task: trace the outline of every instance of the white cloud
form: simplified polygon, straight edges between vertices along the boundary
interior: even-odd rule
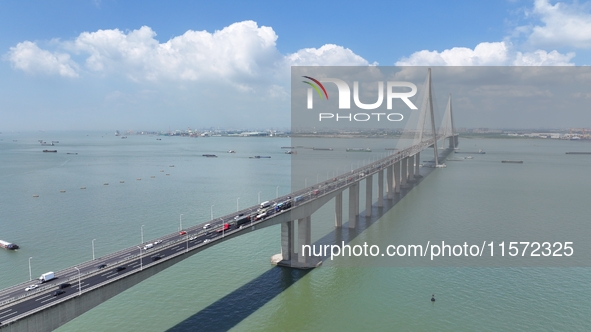
[[[575,57],[575,53],[571,52],[567,54],[562,54],[556,51],[547,52],[543,50],[536,50],[538,51],[525,53],[517,52],[514,60],[513,61],[513,65],[522,66],[564,66],[575,65],[569,61]]]
[[[368,61],[356,54],[348,48],[332,44],[326,44],[319,48],[307,48],[300,50],[297,52],[286,56],[287,65],[300,66],[365,66],[369,65]]]
[[[73,40],[64,42],[54,41],[53,45],[60,49],[83,61],[83,66],[77,65],[67,53],[60,53],[43,50],[27,40],[12,48],[8,58],[15,68],[31,72],[42,71],[55,74],[58,63],[63,67],[58,74],[65,76],[78,76],[78,67],[83,67],[87,70],[80,74],[123,75],[134,81],[214,81],[227,83],[242,91],[251,91],[252,85],[261,84],[270,86],[286,78],[290,71],[290,66],[341,65],[369,65],[368,61],[348,49],[338,45],[328,44],[318,48],[306,48],[292,54],[283,55],[276,48],[277,35],[271,27],[259,26],[253,21],[242,21],[214,32],[190,30],[161,44],[155,37],[157,32],[146,26],[127,32],[116,29],[100,30],[93,32],[83,32]],[[28,49],[26,53],[22,51],[23,45]],[[48,58],[54,59],[51,64]]]
[[[11,48],[9,52],[4,57],[12,63],[13,67],[29,73],[35,73],[39,72],[47,74],[55,74],[66,77],[78,77],[78,65],[71,59],[69,54],[64,53],[52,52],[40,49],[35,43],[28,41],[24,41]]]
[[[90,55],[86,60],[86,67],[92,71],[108,73],[121,72],[134,80],[157,80],[161,79],[184,80],[218,79],[253,78],[263,74],[267,66],[276,62],[280,56],[275,48],[276,34],[271,27],[258,27],[254,21],[246,21],[233,24],[219,31],[212,33],[204,31],[188,31],[182,35],[173,38],[164,43],[160,43],[155,39],[156,33],[147,26],[125,33],[117,29],[83,33],[74,41],[66,45],[71,51]]]
[[[503,65],[507,63],[508,59],[508,45],[504,42],[496,42],[490,43],[486,42],[479,44],[473,49],[462,47],[455,47],[441,52],[424,50],[417,52],[406,58],[403,58],[395,64],[399,66],[443,65],[459,66],[486,65]]]
[[[531,29],[531,33],[528,38],[528,42],[535,47],[560,47],[567,46],[586,49],[591,47],[591,3],[580,4],[576,2],[572,4],[568,4],[561,2],[552,5],[546,0],[536,0],[531,15],[539,18],[543,25],[534,25]]]
[[[425,50],[413,53],[408,57],[403,58],[396,63],[397,66],[420,66],[429,65],[452,66],[491,66],[506,65],[529,66],[556,66],[573,65],[570,61],[575,55],[575,53],[562,54],[555,50],[550,52],[539,50],[525,53],[518,51],[513,51],[512,45],[507,42],[485,42],[479,44],[473,49],[462,47],[456,47],[439,52]]]

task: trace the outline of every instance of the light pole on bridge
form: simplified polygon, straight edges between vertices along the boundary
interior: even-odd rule
[[[143,232],[143,227],[146,225],[142,225],[141,228],[141,242],[143,245],[144,241]]]
[[[79,297],[81,294],[81,272],[79,268],[78,267],[73,267],[77,270],[78,270],[79,287]]]
[[[183,214],[180,214],[180,222],[179,231],[182,231],[182,218]]]
[[[258,193],[258,202],[260,205],[261,201],[260,196],[261,192],[260,190]]]
[[[139,246],[135,246],[139,249],[140,253],[140,271],[144,270],[143,269],[142,254],[142,248]]]
[[[236,201],[236,210],[238,213],[239,209],[239,201],[240,197],[238,197]]]
[[[29,269],[30,281],[32,280],[31,265],[31,259],[34,257],[29,257]]]
[[[214,205],[211,205],[210,209],[211,219],[212,221],[213,219],[213,209]]]
[[[276,198],[278,198],[278,192],[279,186],[277,186],[276,189]]]
[[[91,242],[92,244],[92,248],[93,260],[95,260],[95,254],[94,245],[94,241],[97,239],[93,239]]]

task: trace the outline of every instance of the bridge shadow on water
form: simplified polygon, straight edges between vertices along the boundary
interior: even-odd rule
[[[313,269],[303,270],[277,266],[265,272],[256,278],[183,321],[168,330],[170,332],[199,331],[225,331],[229,330],[308,274]],[[379,207],[374,203],[371,217],[365,217],[365,211],[361,212],[358,218],[356,229],[348,229],[348,222],[344,222],[342,228],[337,228],[314,243],[314,245],[327,245],[344,242],[348,243],[376,222],[401,200],[416,186],[426,178],[435,168],[423,168],[420,173],[423,177],[418,179],[413,184],[406,188],[402,188],[400,194],[394,195],[393,199],[387,199],[384,194],[383,207]],[[444,159],[448,152],[439,157]]]

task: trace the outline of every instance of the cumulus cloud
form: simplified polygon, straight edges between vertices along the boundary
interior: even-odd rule
[[[319,48],[307,48],[300,50],[297,52],[286,56],[287,65],[300,66],[365,66],[369,65],[368,61],[347,48],[332,44],[326,44]]]
[[[165,80],[188,81],[220,81],[230,83],[240,90],[250,90],[249,84],[265,82],[271,84],[279,78],[289,75],[289,67],[293,65],[369,65],[368,61],[357,55],[349,49],[337,45],[329,44],[316,48],[306,48],[292,54],[283,55],[276,48],[277,35],[271,27],[259,26],[253,21],[242,21],[214,32],[190,30],[161,44],[156,38],[156,32],[146,26],[130,31],[122,31],[118,29],[99,30],[94,32],[83,32],[73,40],[53,43],[63,52],[52,52],[40,49],[33,43],[26,41],[11,49],[8,58],[15,68],[31,72],[41,71],[64,76],[78,76],[80,66],[87,73],[94,73],[102,75],[117,75],[122,74],[134,81],[156,81]],[[74,62],[71,57],[82,60],[80,65]]]
[[[78,65],[71,59],[69,53],[51,52],[39,48],[35,43],[28,41],[24,41],[11,48],[4,57],[11,62],[14,68],[22,70],[29,73],[34,73],[41,72],[47,74],[55,74],[66,77],[78,77]]]
[[[206,31],[188,31],[182,35],[173,38],[164,43],[159,43],[155,38],[156,34],[150,27],[144,26],[139,29],[125,33],[117,29],[82,33],[72,42],[67,43],[66,47],[73,52],[89,55],[85,62],[87,68],[92,71],[105,73],[122,72],[134,80],[180,79],[192,81],[206,79],[246,77],[254,78],[264,74],[267,66],[276,62],[281,58],[275,47],[277,36],[271,27],[259,27],[254,21],[246,21],[233,24],[221,30],[210,33]]]
[[[508,45],[504,42],[495,42],[491,43],[485,42],[477,45],[473,50],[465,47],[456,47],[440,52],[423,50],[412,54],[411,56],[403,58],[396,63],[396,65],[403,66],[441,65],[462,66],[485,65],[503,65],[507,63],[508,59]]]
[[[562,54],[555,50],[550,52],[543,50],[539,50],[524,53],[519,51],[514,51],[512,45],[507,42],[485,42],[479,44],[473,49],[462,47],[456,47],[442,51],[429,51],[425,50],[413,53],[409,57],[405,57],[395,63],[398,66],[423,66],[427,65],[450,66],[491,66],[506,65],[529,66],[558,66],[573,65],[570,61],[575,55],[575,53]]]
[[[580,4],[576,2],[572,4],[568,4],[561,2],[551,5],[548,0],[536,0],[531,15],[540,19],[543,25],[533,25],[530,29],[531,32],[528,38],[528,42],[535,47],[561,47],[566,46],[586,49],[591,47],[591,15],[590,11],[591,7],[591,3]]]

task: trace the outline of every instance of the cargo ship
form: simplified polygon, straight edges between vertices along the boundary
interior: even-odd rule
[[[369,148],[347,148],[346,151],[349,152],[371,152],[373,151]]]
[[[14,250],[19,249],[19,246],[15,244],[11,243],[1,240],[0,241],[0,247],[9,250]]]

